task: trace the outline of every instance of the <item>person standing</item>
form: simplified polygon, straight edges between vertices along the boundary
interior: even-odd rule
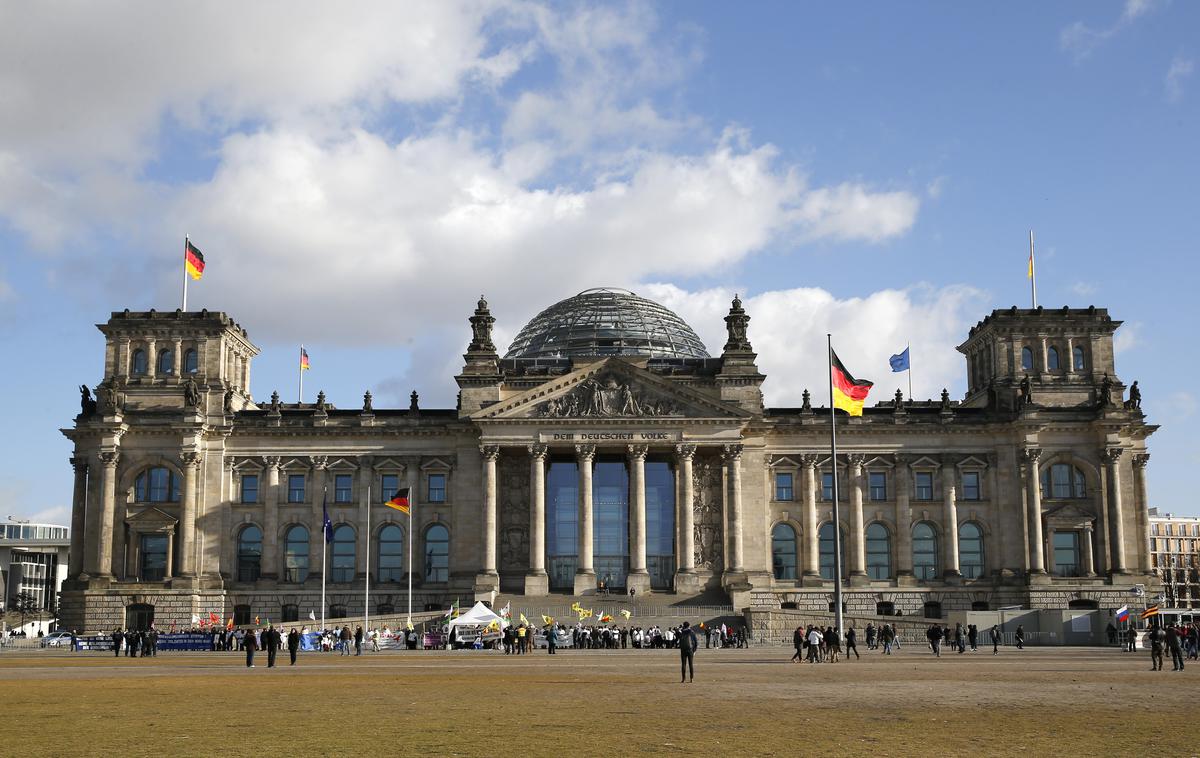
[[[852,625],[846,633],[846,651],[845,656],[847,661],[848,661],[852,652],[856,659],[860,658],[856,645],[856,638],[857,634],[855,629]]]
[[[893,627],[887,624],[882,624],[879,633],[883,648],[884,655],[891,655],[895,634]]]
[[[1173,671],[1184,671],[1184,660],[1180,632],[1178,628],[1174,626],[1169,626],[1166,631],[1165,635],[1167,647],[1172,657],[1173,667]]]
[[[116,628],[111,635],[113,645],[113,649],[115,657],[120,657],[121,649],[121,645],[123,638],[123,634],[120,628]]]
[[[545,631],[547,642],[548,655],[555,655],[557,646],[557,632],[555,626],[552,624],[546,626]]]
[[[288,633],[287,639],[290,661],[290,665],[294,666],[296,662],[298,653],[300,646],[300,634],[293,626]]]
[[[1132,623],[1130,621],[1126,634],[1126,645],[1125,652],[1136,652],[1137,632]]]
[[[354,634],[355,656],[361,656],[362,652],[362,646],[364,633],[362,627],[358,626]]]
[[[1017,649],[1022,650],[1024,645],[1025,637],[1025,633],[1022,625],[1018,625],[1014,636]]]
[[[268,658],[268,668],[275,667],[276,656],[281,643],[281,638],[279,632],[275,629],[273,625],[269,625],[268,629],[263,632],[263,642],[267,652]]]
[[[807,635],[808,639],[808,655],[807,660],[811,663],[818,663],[819,659],[820,647],[824,638],[819,628],[813,626],[809,628]]]
[[[803,662],[804,631],[802,626],[797,626],[793,634],[793,645],[796,650],[790,661],[799,663]]]
[[[243,647],[246,653],[246,666],[249,668],[254,668],[254,655],[258,646],[255,636],[250,633],[246,633],[243,639]]]
[[[1001,635],[998,625],[993,625],[989,633],[991,641],[993,645],[993,655],[998,655],[998,647]]]
[[[1156,624],[1151,626],[1147,634],[1147,638],[1150,643],[1152,662],[1152,670],[1162,671],[1163,662],[1163,647],[1165,636],[1160,626]]]
[[[350,645],[352,637],[348,625],[344,625],[339,635],[339,639],[341,650],[341,655],[346,656],[350,656]]]
[[[967,630],[968,640],[972,653],[977,652],[977,646],[979,633],[978,628],[975,624],[970,624]]]
[[[690,626],[690,622],[684,621],[679,633],[679,648],[681,656],[681,684],[685,681],[684,674],[689,682],[694,680],[694,656],[698,646],[698,639]]]

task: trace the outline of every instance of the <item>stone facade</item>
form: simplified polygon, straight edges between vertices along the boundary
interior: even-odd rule
[[[848,612],[862,615],[893,608],[907,616],[1014,605],[1030,607],[1117,606],[1135,584],[1153,585],[1145,489],[1147,425],[1137,391],[1126,395],[1113,363],[1112,338],[1119,325],[1103,309],[997,310],[975,326],[959,349],[967,360],[968,391],[963,401],[883,398],[858,417],[838,416],[839,458],[829,460],[830,410],[816,407],[765,408],[747,314],[736,298],[726,319],[729,337],[721,356],[640,353],[608,325],[587,343],[603,355],[499,356],[490,336],[494,319],[483,299],[474,311],[455,409],[409,409],[339,408],[320,395],[317,403],[255,402],[250,393],[250,363],[257,351],[241,327],[223,313],[115,313],[100,329],[106,338],[104,378],[65,434],[74,442],[75,489],[69,574],[62,596],[64,624],[95,630],[130,623],[131,607],[165,625],[201,615],[278,618],[320,610],[321,573],[326,572],[328,613],[362,613],[364,578],[370,573],[372,612],[407,605],[407,555],[412,549],[414,610],[495,597],[497,592],[590,594],[605,575],[616,588],[690,595],[725,591],[738,610],[780,608],[826,613],[832,598],[833,535],[840,530]],[[413,521],[384,504],[398,487],[409,487]],[[834,531],[828,490],[837,476],[841,522]],[[326,508],[336,534],[323,561],[322,519]]]

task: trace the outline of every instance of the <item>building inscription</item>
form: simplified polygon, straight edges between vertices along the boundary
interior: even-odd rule
[[[607,431],[603,432],[581,431],[569,431],[565,432],[539,432],[539,438],[540,442],[561,443],[581,443],[590,442],[594,443],[613,442],[672,442],[681,440],[681,432],[653,431]]]

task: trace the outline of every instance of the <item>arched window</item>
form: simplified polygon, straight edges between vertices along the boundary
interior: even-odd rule
[[[394,524],[388,524],[379,532],[377,553],[378,559],[378,582],[400,582],[404,575],[404,535],[402,529]]]
[[[287,531],[285,542],[285,581],[296,583],[302,582],[307,579],[309,571],[309,533],[306,527],[299,525],[294,525]]]
[[[165,467],[152,467],[139,474],[135,480],[135,501],[140,502],[180,502],[180,492],[179,479],[175,472]]]
[[[174,373],[174,351],[170,349],[163,349],[159,354],[157,371],[159,375],[170,375]]]
[[[159,533],[141,534],[140,544],[141,554],[140,577],[141,581],[160,581],[164,579],[166,574],[168,546],[168,535]]]
[[[983,534],[981,528],[976,524],[968,522],[959,528],[959,544],[960,574],[967,579],[976,579],[983,575],[984,567],[984,551]]]
[[[1023,370],[1028,371],[1033,370],[1033,351],[1028,347],[1023,347],[1021,353],[1021,365]]]
[[[866,566],[868,577],[874,580],[885,580],[891,577],[890,551],[890,534],[888,530],[883,524],[877,522],[869,525],[865,532]]]
[[[938,549],[936,532],[928,522],[920,522],[913,528],[912,537],[913,569],[915,578],[922,580],[935,580],[938,575]]]
[[[821,526],[818,533],[819,543],[819,564],[821,577],[828,580],[834,580],[834,535],[835,529],[832,522],[828,522]],[[841,535],[841,554],[843,558],[843,575],[846,569],[844,535]]]
[[[942,607],[940,602],[932,601],[924,602],[923,609],[923,614],[925,618],[931,618],[938,619],[942,618]]]
[[[145,350],[139,348],[134,351],[132,357],[132,366],[131,370],[133,375],[145,375],[148,370],[147,356]]]
[[[347,583],[353,581],[355,572],[355,534],[353,528],[346,524],[335,527],[333,534],[330,581],[334,582]]]
[[[1064,463],[1057,463],[1043,470],[1041,475],[1042,497],[1052,499],[1080,499],[1086,497],[1086,482],[1083,472],[1077,467]]]
[[[1073,350],[1073,368],[1077,371],[1083,371],[1085,368],[1084,351],[1082,347],[1076,346]]]
[[[237,581],[242,582],[252,582],[258,580],[261,574],[262,540],[262,532],[260,528],[254,525],[248,525],[240,531],[237,542]]]
[[[198,355],[196,349],[189,349],[185,351],[183,362],[183,372],[186,374],[195,374],[198,370]]]
[[[425,532],[425,581],[433,583],[443,583],[448,581],[449,544],[449,533],[445,526],[436,523]]]
[[[1056,347],[1050,346],[1047,352],[1047,364],[1048,370],[1055,371],[1060,369],[1059,353]]]
[[[796,553],[797,540],[795,531],[789,524],[781,523],[775,526],[772,531],[772,560],[775,579],[784,580],[793,580],[797,578],[796,571],[797,562]]]

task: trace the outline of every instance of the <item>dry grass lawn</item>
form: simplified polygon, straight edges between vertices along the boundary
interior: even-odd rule
[[[343,755],[522,756],[643,753],[722,755],[1092,755],[1125,753],[1195,755],[1200,748],[1199,665],[1182,672],[1151,673],[1148,653],[1126,654],[1110,649],[1033,649],[933,657],[909,647],[887,659],[875,652],[851,663],[812,665],[787,663],[791,650],[760,648],[746,651],[698,651],[696,683],[680,685],[675,651],[570,652],[513,657],[492,653],[382,653],[353,658],[308,652],[296,667],[265,668],[265,656],[249,671],[240,655],[163,653],[149,660],[60,652],[0,655],[3,716],[0,720],[0,753],[11,755]]]

